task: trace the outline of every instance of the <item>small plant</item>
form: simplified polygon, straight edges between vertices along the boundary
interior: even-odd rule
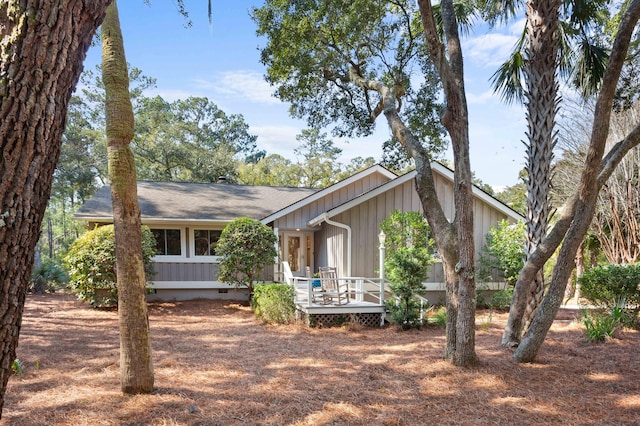
[[[11,367],[14,374],[15,375],[20,375],[25,373],[25,368],[23,364],[20,360],[16,358],[13,362]]]
[[[582,310],[583,314],[583,323],[585,327],[585,336],[588,341],[599,342],[603,341],[610,337],[612,337],[614,333],[621,325],[622,316],[624,315],[624,309],[615,306],[607,316],[607,314],[597,313],[591,314],[585,309]]]
[[[525,227],[524,222],[519,222],[514,224],[504,220],[490,230],[486,237],[486,242],[480,254],[478,273],[478,279],[481,281],[493,281],[499,278],[503,278],[508,283],[512,285],[517,281],[518,275],[524,264],[525,255],[526,239]]]
[[[446,308],[443,306],[434,312],[430,319],[430,322],[440,327],[446,327],[446,321],[447,317]]]
[[[489,301],[489,308],[493,310],[500,311],[508,311],[511,305],[513,297],[513,288],[508,288],[506,289],[497,291],[490,296]]]
[[[394,211],[381,223],[380,227],[387,237],[387,255],[383,262],[388,278],[391,282],[390,288],[393,297],[386,302],[386,307],[391,316],[391,321],[403,330],[420,327],[422,323],[422,310],[428,308],[422,305],[418,296],[424,295],[425,291],[423,284],[430,267],[435,262],[431,252],[435,243],[430,236],[430,230],[423,216],[418,212],[404,212]]]
[[[65,286],[69,279],[65,268],[54,259],[46,259],[33,269],[31,276],[31,282],[34,294],[43,294],[47,291],[51,292],[58,288]]]
[[[257,318],[269,323],[280,324],[287,324],[293,321],[295,312],[294,297],[294,288],[286,284],[261,284],[255,286],[252,302],[254,312]]]

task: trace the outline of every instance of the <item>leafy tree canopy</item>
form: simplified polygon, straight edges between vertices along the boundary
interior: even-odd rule
[[[319,128],[331,127],[334,135],[342,137],[365,136],[373,133],[375,120],[383,111],[378,93],[352,84],[352,75],[379,80],[392,87],[401,105],[402,117],[416,137],[427,147],[434,158],[445,149],[444,133],[439,118],[438,93],[440,86],[428,57],[420,22],[415,3],[407,0],[390,2],[361,0],[319,1],[267,0],[262,7],[253,9],[252,17],[258,26],[258,34],[267,37],[267,42],[261,53],[261,60],[267,67],[267,80],[277,88],[275,93],[278,98],[291,104],[290,112],[295,117],[306,118],[310,127]],[[409,158],[405,150],[393,139],[385,143],[387,165],[401,169]]]
[[[238,182],[246,184],[260,185],[322,188],[329,186],[360,171],[375,164],[374,157],[365,158],[359,157],[354,158],[346,165],[339,162],[338,158],[342,150],[335,146],[334,142],[317,129],[305,129],[296,138],[302,144],[293,151],[299,160],[295,162],[276,154],[269,155],[253,164],[246,162],[238,165]]]
[[[265,155],[258,151],[256,144],[257,136],[251,135],[242,115],[228,115],[206,98],[192,97],[170,103],[158,96],[153,98],[141,98],[137,110],[136,136],[133,141],[133,148],[139,163],[139,177],[143,179],[157,180],[207,182],[216,182],[221,175],[233,181],[237,177],[236,166],[236,156],[241,155],[255,159]]]

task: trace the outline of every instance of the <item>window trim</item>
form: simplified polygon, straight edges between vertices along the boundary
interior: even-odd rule
[[[153,225],[146,225],[152,230],[156,229],[159,230],[180,230],[180,241],[181,255],[164,255],[156,254],[153,258],[153,262],[157,263],[178,262],[183,262],[188,259],[186,255],[186,245],[185,236],[186,234],[185,227],[179,226],[175,226],[167,225],[163,226]]]
[[[195,246],[195,231],[197,230],[218,231],[222,232],[223,228],[212,226],[193,226],[189,228],[189,247],[191,256],[190,256],[189,260],[195,262],[219,262],[222,258],[222,256],[210,255],[205,256],[203,255],[196,255]]]

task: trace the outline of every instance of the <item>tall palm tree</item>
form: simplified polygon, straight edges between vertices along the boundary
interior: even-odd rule
[[[550,201],[553,151],[556,144],[556,115],[559,103],[558,88],[558,72],[568,78],[587,95],[594,92],[603,74],[606,58],[602,48],[593,44],[583,29],[596,19],[601,2],[587,2],[576,0],[571,2],[531,0],[526,2],[526,28],[511,57],[493,76],[494,88],[502,93],[504,99],[510,101],[517,99],[525,102],[528,129],[526,142],[527,176],[525,181],[527,189],[527,257],[534,252],[547,233],[552,213],[552,206]],[[516,286],[507,326],[503,338],[503,346],[514,346],[518,344],[526,322],[530,322],[544,294],[545,288],[542,270],[538,270],[535,280],[528,286]],[[518,13],[521,2],[510,0],[490,0],[483,3],[484,13],[491,21],[506,20]],[[565,21],[560,21],[560,10],[564,3]],[[573,46],[580,47],[576,52],[569,52]],[[572,41],[571,37],[579,37],[579,42]],[[527,87],[520,86],[523,79]],[[590,64],[589,70],[585,71],[586,64]]]
[[[115,235],[115,249],[117,265],[118,305],[120,332],[120,366],[122,391],[127,394],[148,393],[152,391],[154,380],[151,343],[145,292],[146,283],[141,245],[141,220],[137,194],[136,172],[133,154],[129,145],[133,137],[134,129],[134,118],[129,89],[128,71],[116,0],[108,8],[102,27],[102,76],[105,89],[106,129],[108,152],[108,166],[111,183],[111,190]]]
[[[550,200],[553,152],[556,143],[555,120],[558,103],[558,84],[557,80],[558,54],[558,17],[561,0],[532,0],[527,3],[527,31],[528,42],[525,49],[527,59],[524,71],[526,85],[525,98],[528,132],[528,139],[526,143],[527,173],[526,185],[527,189],[527,255],[535,250],[546,234],[551,214],[551,204]],[[536,278],[527,296],[528,302],[528,321],[540,302],[544,293],[544,280],[542,271],[538,271]],[[519,339],[523,326],[521,306],[514,304],[515,309],[510,311],[513,321],[517,321],[513,329]]]

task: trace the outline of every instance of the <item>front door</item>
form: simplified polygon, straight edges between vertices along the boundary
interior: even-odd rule
[[[282,244],[282,258],[288,262],[294,276],[305,276],[307,265],[312,271],[313,267],[313,234],[305,232],[285,232]]]

